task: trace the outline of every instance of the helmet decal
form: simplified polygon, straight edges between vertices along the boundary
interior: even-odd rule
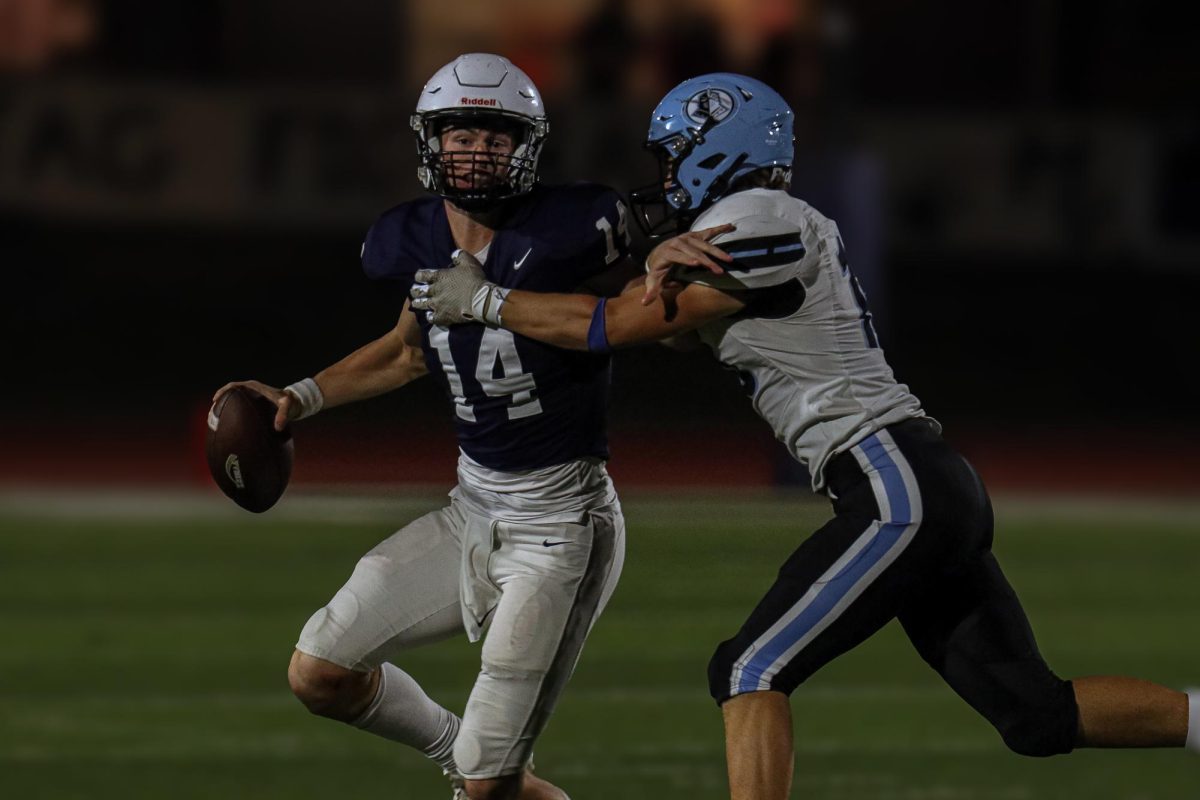
[[[734,108],[734,99],[729,93],[719,88],[709,88],[698,92],[689,98],[685,107],[685,113],[687,118],[698,124],[718,123],[727,118]]]

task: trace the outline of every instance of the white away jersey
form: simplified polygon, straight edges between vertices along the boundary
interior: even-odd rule
[[[725,197],[697,218],[693,231],[731,222],[738,228],[713,240],[736,259],[722,276],[694,268],[680,275],[681,279],[718,288],[766,290],[753,294],[744,312],[703,326],[698,333],[724,364],[738,370],[752,395],[754,407],[813,476],[813,488],[818,491],[824,487],[823,469],[830,457],[845,450],[874,431],[901,420],[925,416],[918,401],[903,384],[897,383],[878,344],[864,296],[846,260],[837,226],[806,203],[780,190],[751,189]]]

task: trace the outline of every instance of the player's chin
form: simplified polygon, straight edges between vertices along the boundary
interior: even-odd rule
[[[483,190],[491,188],[498,184],[499,180],[497,176],[484,173],[472,173],[467,175],[455,176],[451,176],[449,180],[450,185],[459,190]]]

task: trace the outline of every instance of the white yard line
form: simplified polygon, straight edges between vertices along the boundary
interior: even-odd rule
[[[359,749],[352,746],[339,747],[299,735],[275,734],[236,737],[224,732],[219,739],[142,742],[102,746],[87,745],[86,757],[90,760],[147,761],[182,758],[223,757],[232,760],[260,759],[264,757],[288,760],[304,757],[318,757],[329,761],[341,755],[356,755]],[[723,741],[715,740],[708,742],[679,742],[655,744],[573,747],[572,758],[621,758],[623,771],[645,775],[668,774],[686,766],[678,761],[685,759],[689,770],[695,760],[719,759],[724,751]],[[949,756],[1002,754],[1006,752],[999,741],[955,739],[898,742],[876,742],[828,740],[796,743],[795,749],[798,756]],[[46,763],[76,760],[82,754],[69,746],[59,749],[27,744],[17,746],[6,752],[0,750],[0,762]],[[555,773],[564,776],[608,772],[601,767],[587,762],[557,759]],[[666,763],[653,763],[665,759]]]
[[[402,520],[444,504],[448,487],[381,492],[296,490],[288,493],[275,508],[260,516],[243,511],[215,491],[191,489],[60,489],[0,486],[0,514],[37,519],[213,519],[250,523],[278,521],[345,522],[377,522]],[[685,520],[692,526],[724,526],[733,523],[767,524],[795,522],[796,514],[823,516],[829,508],[823,499],[804,492],[701,494],[683,492],[627,492],[623,501],[628,516],[641,518],[644,524],[654,524],[659,520]],[[1117,496],[1003,494],[993,498],[998,520],[1077,520],[1126,523],[1163,522],[1200,525],[1200,498]]]
[[[267,692],[175,693],[93,693],[70,700],[73,707],[83,710],[104,710],[110,708],[172,711],[191,708],[244,708],[265,709],[298,707],[295,698],[285,691]],[[944,700],[947,704],[956,705],[961,702],[950,690],[942,686],[900,686],[864,684],[851,686],[803,687],[794,694],[797,703],[837,703],[863,701],[878,702],[926,702]],[[581,701],[603,702],[674,703],[682,701],[710,702],[703,688],[683,687],[602,687],[568,687],[567,694]],[[464,691],[464,686],[435,686],[425,686],[426,692],[436,696],[452,695]],[[43,704],[41,698],[29,701],[34,715]]]

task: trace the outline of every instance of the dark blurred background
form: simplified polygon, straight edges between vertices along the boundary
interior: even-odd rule
[[[653,178],[653,164],[639,148],[652,106],[671,85],[698,73],[731,69],[778,87],[798,113],[794,192],[839,222],[895,370],[995,484],[1029,487],[1192,491],[1200,466],[1195,298],[1200,294],[1200,65],[1195,26],[1165,3],[1060,0],[841,2],[813,0],[457,0],[362,0],[339,4],[274,0],[0,0],[0,316],[5,368],[0,403],[0,479],[13,486],[48,481],[204,483],[200,445],[208,397],[225,381],[252,377],[281,386],[310,374],[392,327],[402,298],[363,277],[358,262],[360,238],[380,211],[419,194],[408,118],[424,79],[461,51],[497,51],[528,71],[544,93],[552,128],[541,171],[544,181],[599,180],[626,191]],[[764,485],[802,481],[728,376],[709,357],[648,348],[617,355],[613,390],[614,474],[628,484]],[[447,405],[432,382],[309,421],[298,432],[298,479],[309,482],[449,482],[455,454]]]

